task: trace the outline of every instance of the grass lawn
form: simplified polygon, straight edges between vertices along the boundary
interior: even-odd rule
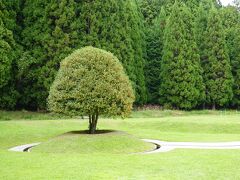
[[[152,150],[157,147],[151,143],[145,142],[131,135],[121,131],[106,131],[102,132],[98,131],[97,134],[91,135],[84,131],[72,131],[74,132],[69,132],[58,136],[51,139],[33,148],[31,152],[58,153],[89,153],[93,154],[100,153],[105,153],[118,154],[122,153],[124,154],[144,152]]]
[[[121,180],[130,179],[200,179],[239,179],[240,175],[240,150],[201,150],[179,149],[164,153],[143,155],[139,154],[121,154],[107,153],[109,149],[104,147],[102,153],[91,153],[91,149],[87,152],[81,153],[60,151],[53,153],[48,153],[38,150],[28,153],[7,152],[7,149],[13,146],[37,142],[47,142],[52,139],[56,141],[55,137],[67,132],[83,130],[87,128],[87,120],[78,119],[45,114],[22,112],[8,112],[0,111],[0,179],[24,179],[108,179],[117,179]],[[100,119],[98,129],[105,129],[123,131],[127,132],[135,137],[142,138],[156,139],[168,141],[190,141],[205,142],[240,141],[240,113],[233,111],[198,111],[192,112],[170,111],[143,111],[139,112],[134,112],[130,118],[124,120],[120,119]],[[119,140],[113,140],[114,143]]]

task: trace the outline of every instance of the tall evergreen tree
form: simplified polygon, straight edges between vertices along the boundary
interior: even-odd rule
[[[141,17],[137,12],[136,2],[128,0],[120,1],[109,0],[107,1],[98,1],[50,0],[42,0],[36,1],[30,0],[26,0],[24,6],[24,29],[22,35],[25,52],[18,63],[19,72],[18,79],[19,77],[18,86],[23,88],[18,88],[23,98],[19,100],[19,106],[35,109],[37,108],[44,109],[46,106],[46,98],[48,94],[49,88],[55,76],[56,71],[59,67],[59,62],[70,53],[74,49],[89,45],[105,49],[114,53],[121,60],[126,71],[133,83],[133,86],[136,92],[136,97],[137,103],[142,104],[146,101],[146,92],[144,74],[143,70],[144,64],[144,36],[142,31],[143,27],[143,23]]]
[[[228,45],[229,47],[229,51],[232,68],[232,72],[234,79],[233,91],[234,95],[233,98],[232,105],[237,107],[240,108],[240,24],[237,25],[239,26],[237,26],[231,31],[233,36],[228,40],[230,41]]]
[[[204,34],[206,30],[207,26],[207,20],[209,12],[213,5],[211,1],[207,0],[202,0],[202,1],[199,6],[196,17],[195,24],[195,31],[196,41],[199,51],[200,56],[202,59],[205,46],[204,48],[204,43],[202,41],[203,36],[204,38]]]
[[[14,45],[14,43],[13,34],[11,30],[7,29],[5,24],[4,21],[6,17],[4,12],[5,6],[2,1],[1,3],[0,1],[0,35],[1,47],[0,45],[1,57],[0,71],[1,75],[0,82],[0,87],[2,87],[4,86],[8,83],[11,78],[11,71],[12,61],[13,57],[12,48]]]
[[[76,22],[76,18],[75,9],[76,3],[72,0],[51,0],[47,5],[45,11],[45,15],[44,20],[47,24],[49,30],[45,32],[46,34],[46,39],[41,43],[44,45],[47,55],[44,60],[44,64],[39,72],[38,81],[39,84],[44,87],[45,94],[43,94],[43,98],[41,102],[44,102],[44,104],[41,104],[42,107],[45,107],[45,101],[48,95],[49,89],[52,83],[55,78],[56,73],[59,68],[60,62],[74,50],[72,49],[76,49],[79,45],[78,32],[77,34],[78,28]]]
[[[18,90],[21,95],[20,99],[18,101],[18,107],[25,108],[34,110],[40,106],[42,97],[44,92],[44,87],[38,83],[38,79],[40,72],[42,66],[44,65],[44,61],[46,57],[47,53],[42,42],[46,39],[46,32],[49,31],[46,21],[44,19],[46,4],[50,1],[41,0],[37,1],[31,0],[27,0],[24,2],[23,17],[23,24],[24,28],[21,34],[22,41],[24,52],[19,60],[18,59],[17,65],[19,70],[18,73]]]
[[[41,0],[37,1],[30,0],[26,0],[24,12],[24,26],[26,27],[23,31],[22,35],[25,48],[25,52],[17,65],[21,71],[19,73],[19,83],[21,93],[23,98],[19,100],[21,106],[33,109],[38,108],[43,110],[46,106],[46,100],[50,86],[54,79],[57,70],[58,70],[60,61],[75,49],[79,43],[78,41],[76,20],[75,5],[74,0],[47,0],[49,1]]]
[[[195,40],[193,19],[192,15],[187,7],[182,3],[176,1],[173,7],[172,12],[169,18],[166,26],[165,33],[163,53],[163,57],[161,65],[161,72],[160,76],[161,80],[160,89],[160,100],[161,104],[167,105],[176,108],[186,109],[190,109],[196,106],[203,100],[204,96],[204,88],[201,74],[202,70],[200,65],[200,61],[196,44]]]
[[[228,104],[231,100],[233,96],[232,88],[233,84],[233,78],[232,76],[230,62],[227,50],[225,38],[225,34],[220,15],[218,11],[214,8],[212,8],[209,14],[207,24],[207,28],[203,38],[204,50],[203,54],[201,58],[202,66],[204,70],[204,80],[206,87],[206,99],[208,104],[211,105],[214,110],[216,106],[223,106]]]
[[[159,97],[160,71],[160,66],[162,57],[163,41],[164,43],[163,37],[164,39],[164,31],[166,23],[167,18],[166,13],[164,7],[162,7],[161,10],[159,17],[155,20],[154,25],[150,28],[148,30],[146,34],[147,50],[147,57],[145,70],[146,74],[146,81],[148,93],[148,102],[156,104],[159,103]]]
[[[146,86],[145,75],[144,71],[146,63],[145,64],[146,52],[146,47],[144,29],[143,18],[141,15],[139,7],[136,2],[131,0],[132,1],[127,1],[126,5],[129,9],[126,8],[127,12],[131,12],[133,13],[129,13],[129,17],[128,17],[131,29],[131,42],[134,52],[134,63],[135,65],[134,72],[136,75],[136,79],[135,84],[136,84],[135,88],[136,100],[136,104],[141,105],[143,105],[147,100],[147,91]]]
[[[138,0],[138,2],[142,15],[143,13],[145,24],[148,26],[152,26],[154,23],[154,19],[158,17],[160,12],[161,6],[163,5],[164,1],[162,0]]]
[[[226,7],[221,9],[221,17],[223,21],[223,25],[226,33],[226,41],[228,49],[231,64],[233,77],[234,78],[233,91],[234,97],[233,95],[232,105],[235,106],[240,107],[240,15],[236,7],[230,6]]]
[[[3,0],[2,3],[4,4],[5,8],[3,9],[3,13],[5,17],[4,20],[3,20],[7,28],[13,32],[13,36],[16,43],[18,43],[22,40],[20,38],[21,26],[19,21],[21,21],[21,5],[23,1],[21,0],[13,0],[9,1],[7,0]],[[17,47],[20,49],[21,51],[21,47]]]
[[[15,89],[14,66],[16,58],[17,52],[16,48],[16,44],[13,33],[16,27],[16,19],[15,12],[10,8],[13,8],[13,3],[15,3],[15,1],[10,2],[8,1],[1,1],[0,4],[0,95],[0,108],[7,109],[11,109],[15,106],[17,98],[17,92]]]
[[[122,63],[130,79],[133,83],[133,86],[135,90],[136,99],[136,103],[143,104],[146,100],[146,91],[144,75],[143,69],[144,65],[144,43],[143,24],[141,16],[138,14],[136,14],[138,9],[135,1],[128,0],[120,1],[111,0],[105,1],[88,1],[84,0],[77,4],[79,15],[78,24],[80,24],[80,28],[81,46],[89,45],[107,50],[113,52],[119,59]]]

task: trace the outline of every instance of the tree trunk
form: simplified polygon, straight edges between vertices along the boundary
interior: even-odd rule
[[[96,114],[90,115],[89,116],[89,134],[95,134],[98,120],[98,114],[96,111]]]
[[[202,106],[203,110],[207,109],[206,108],[206,103],[204,102]]]
[[[215,103],[213,103],[212,108],[212,110],[216,110],[216,106]]]

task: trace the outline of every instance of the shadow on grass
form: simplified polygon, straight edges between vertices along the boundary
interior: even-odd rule
[[[87,130],[82,130],[80,131],[72,131],[64,133],[64,135],[69,135],[73,134],[71,135],[76,134],[77,135],[78,134],[93,135],[103,134],[116,133],[123,133],[121,131],[111,130],[96,130],[95,134],[89,134],[89,131]]]

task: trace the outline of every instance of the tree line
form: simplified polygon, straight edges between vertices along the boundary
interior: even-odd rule
[[[0,6],[0,109],[19,109],[42,110],[46,109],[46,100],[48,96],[50,87],[59,68],[60,62],[75,50],[89,45],[109,51],[116,55],[121,62],[132,83],[136,98],[135,105],[152,104],[158,104],[167,108],[189,109],[210,107],[215,108],[229,107],[234,108],[240,107],[240,21],[239,4],[236,0],[235,6],[222,7],[219,1],[211,0],[109,0],[102,1],[94,0],[80,0],[2,0]]]

